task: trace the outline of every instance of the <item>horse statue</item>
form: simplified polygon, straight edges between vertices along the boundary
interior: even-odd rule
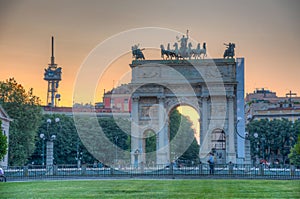
[[[234,47],[235,49],[235,44],[233,43],[226,44],[224,43],[225,46],[227,46],[227,48],[224,52],[223,58],[225,59],[226,58],[231,58],[229,57],[233,58],[235,56]]]
[[[163,45],[160,45],[161,51],[161,56],[164,60],[164,55],[166,55],[166,59],[169,59],[169,56],[172,60],[172,57],[177,57],[177,55],[173,52],[170,50],[165,50]],[[169,45],[168,46],[169,48]]]
[[[197,45],[197,48],[193,50],[193,55],[195,58],[196,60],[197,58],[201,59],[201,54],[203,54],[203,59],[207,56],[206,51],[206,43],[203,43],[203,47],[202,50],[199,42]]]
[[[175,42],[173,46],[175,49],[171,51],[175,54],[175,56],[177,59],[179,58],[183,58],[179,55],[179,52],[178,43]]]
[[[186,53],[187,56],[190,60],[193,53],[192,47],[192,43],[190,42],[189,41],[188,47]]]
[[[168,43],[167,48],[168,51],[171,51],[170,47],[170,43]]]
[[[139,45],[135,45],[133,46],[132,47],[132,54],[135,59],[136,60],[141,59],[145,60],[145,58],[142,51],[143,50],[145,49],[139,49]]]

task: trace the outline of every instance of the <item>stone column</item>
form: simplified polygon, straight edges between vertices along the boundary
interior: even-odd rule
[[[53,141],[47,141],[46,144],[46,164],[47,174],[49,175],[53,175]]]
[[[169,144],[168,131],[166,125],[166,119],[164,103],[165,98],[163,97],[158,97],[159,104],[158,109],[158,123],[159,127],[158,129],[159,131],[157,135],[158,137],[157,155],[157,164],[162,165],[166,165],[169,161]]]
[[[53,141],[47,141],[46,146],[46,165],[49,166],[51,165],[52,167],[53,163]]]
[[[201,124],[202,128],[202,133],[201,131],[202,136],[200,138],[200,144],[203,144],[204,139],[207,132],[208,126],[208,97],[206,96],[207,97],[202,97],[202,109],[201,120],[202,120]]]
[[[202,102],[202,109],[201,113],[200,136],[200,148],[199,155],[200,161],[205,162],[206,162],[207,155],[209,151],[209,143],[210,137],[206,137],[209,135],[207,134],[208,128],[208,101],[209,97],[208,96],[204,96],[201,98]]]
[[[133,96],[132,99],[131,117],[131,153],[131,163],[133,166],[134,162],[134,153],[136,149],[139,149],[139,140],[141,140],[142,139],[139,134],[139,118],[138,109],[139,97],[135,96]]]
[[[227,154],[226,161],[229,162],[236,163],[236,159],[235,142],[235,124],[234,115],[235,117],[234,110],[234,102],[233,104],[234,96],[232,95],[228,96],[227,95],[228,107],[228,137],[227,135],[228,141],[228,145],[226,145],[227,150]]]

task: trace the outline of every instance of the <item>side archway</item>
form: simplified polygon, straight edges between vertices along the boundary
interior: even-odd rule
[[[215,155],[216,160],[216,164],[225,164],[226,162],[226,137],[225,133],[223,129],[214,129],[211,134],[211,145],[212,151]]]
[[[143,149],[144,155],[143,159],[146,166],[150,167],[156,165],[156,153],[158,144],[156,143],[158,142],[157,135],[154,130],[150,129],[148,129],[144,131],[143,136]]]

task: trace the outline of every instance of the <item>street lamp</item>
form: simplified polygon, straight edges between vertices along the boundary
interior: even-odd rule
[[[45,163],[44,158],[45,154],[44,153],[44,143],[45,139],[46,139],[44,134],[42,133],[41,132],[40,137],[42,140],[42,164],[44,167],[44,161]]]
[[[264,162],[265,160],[265,143],[266,139],[263,137],[262,136],[259,140],[259,134],[255,132],[253,135],[257,143],[256,144],[256,149],[257,153],[256,158],[256,163],[258,162],[259,158],[260,151],[262,154],[262,158]]]
[[[257,140],[256,145],[256,161],[255,161],[257,165],[259,163],[258,159],[259,161],[259,154],[258,156],[259,152],[259,148],[258,147],[259,143]],[[253,135],[255,139],[258,139],[258,133],[255,132]]]
[[[247,132],[245,132],[245,136],[242,136],[238,131],[238,123],[243,119],[240,117],[238,117],[237,120],[235,127],[235,132],[240,138],[244,140],[244,160],[245,164],[251,164],[250,147],[250,141],[249,136]]]
[[[238,136],[243,139],[246,140],[248,139],[248,135],[247,133],[245,137],[239,134],[238,130],[237,129],[238,124],[242,119],[243,118],[239,117],[238,116],[235,128],[235,131]]]
[[[83,153],[82,152],[78,152],[80,151],[79,148],[79,138],[77,138],[77,142],[76,153],[76,157],[75,158],[77,162],[77,168],[80,168],[81,164],[81,161]]]
[[[263,159],[265,162],[265,140],[267,140],[263,137],[261,138],[262,146],[262,153]]]
[[[46,139],[46,166],[52,166],[53,164],[53,142],[56,138],[56,135],[49,132],[49,126],[51,125],[52,121],[51,119],[48,119],[46,120],[47,124],[47,135],[45,139]],[[55,118],[54,122],[58,123],[60,120],[59,118]]]
[[[115,141],[115,164],[117,167],[117,149],[118,145],[117,147],[118,136],[116,136],[114,137]]]

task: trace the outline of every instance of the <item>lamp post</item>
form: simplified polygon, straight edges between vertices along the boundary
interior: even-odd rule
[[[77,164],[77,168],[80,168],[81,165],[81,161],[83,153],[82,152],[78,152],[80,151],[79,148],[79,137],[77,140],[76,155],[75,160],[76,158]]]
[[[50,119],[48,119],[46,120],[47,124],[47,136],[45,136],[46,144],[46,164],[47,170],[48,170],[50,175],[54,174],[53,173],[53,168],[52,170],[53,162],[53,158],[54,160],[53,153],[53,142],[56,138],[56,136],[55,134],[50,132],[49,129],[50,125],[52,124],[52,120]],[[55,123],[61,122],[59,118],[55,118]]]
[[[114,137],[115,141],[115,164],[117,167],[117,149],[118,145],[117,147],[118,136],[116,136]]]
[[[44,143],[45,139],[46,139],[44,134],[42,133],[41,132],[40,137],[42,140],[42,156],[41,154],[42,158],[42,165],[44,166],[45,161],[44,160],[44,155],[45,157],[44,150]]]
[[[257,144],[256,145],[256,149],[257,153],[256,158],[256,163],[259,163],[259,155],[261,151],[263,161],[265,161],[265,145],[266,139],[265,137],[261,137],[259,140],[259,134],[255,132],[253,135],[255,139]],[[269,146],[267,145],[266,145],[267,147]]]
[[[263,137],[261,138],[262,148],[262,153],[263,159],[265,162],[265,140],[267,140]]]
[[[259,143],[257,140],[256,145],[256,150],[257,154],[256,152],[256,158],[255,163],[258,164],[259,163],[258,159],[259,161],[259,154],[258,156],[259,152],[259,148],[258,147]],[[258,137],[258,133],[255,132],[253,135],[256,140]]]
[[[246,131],[245,136],[242,136],[238,131],[238,123],[243,119],[240,117],[238,117],[237,120],[235,127],[235,132],[240,138],[244,140],[245,144],[244,142],[245,158],[244,160],[245,164],[249,164],[251,163],[250,148],[250,140],[248,136],[249,136],[247,132]]]

